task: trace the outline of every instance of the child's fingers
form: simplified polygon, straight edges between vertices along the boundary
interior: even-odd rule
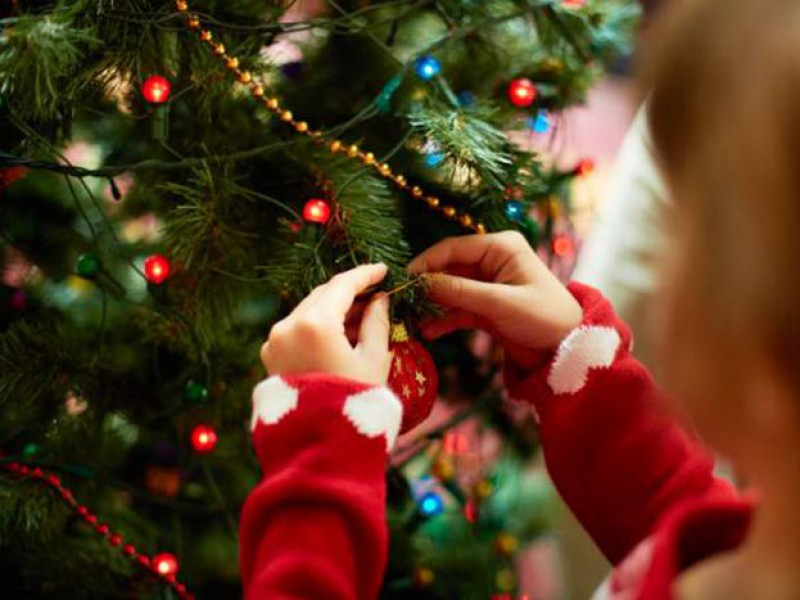
[[[415,258],[408,266],[408,271],[414,274],[447,270],[452,264],[469,265],[479,263],[485,255],[489,242],[487,241],[490,236],[486,235],[472,235],[445,239],[427,249]]]
[[[368,265],[363,265],[336,275],[326,284],[320,287],[318,293],[312,292],[307,305],[304,310],[313,310],[338,320],[343,324],[345,316],[352,306],[357,295],[370,287],[379,283],[385,278],[388,268],[384,263]]]
[[[490,283],[441,273],[437,273],[429,278],[427,286],[428,296],[431,300],[448,308],[459,309],[478,312],[483,311],[487,312],[494,308],[497,300],[497,285]]]
[[[359,346],[365,354],[378,358],[383,357],[388,350],[390,332],[389,309],[389,302],[387,294],[379,294],[369,303],[364,312],[359,333]]]

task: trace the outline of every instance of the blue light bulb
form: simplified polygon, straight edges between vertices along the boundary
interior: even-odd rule
[[[461,106],[471,106],[475,104],[476,98],[474,94],[470,91],[463,91],[458,94],[457,98]]]
[[[417,59],[414,64],[415,71],[420,78],[424,80],[429,80],[433,78],[441,72],[441,64],[436,58],[430,55],[424,55]]]
[[[421,514],[427,517],[435,516],[443,512],[444,506],[443,502],[440,496],[433,492],[428,492],[423,496],[419,502],[419,509]]]
[[[518,221],[525,215],[525,208],[522,202],[515,201],[511,201],[506,204],[505,211],[507,217],[513,220]]]
[[[544,110],[540,110],[536,117],[530,119],[530,123],[531,127],[535,133],[543,134],[549,132],[552,126],[552,120],[550,114]]]
[[[441,152],[431,152],[426,155],[425,160],[425,164],[430,167],[435,167],[441,164],[445,159],[445,154]]]

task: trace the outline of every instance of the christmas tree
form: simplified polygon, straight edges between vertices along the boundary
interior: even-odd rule
[[[411,332],[411,356],[419,356],[413,326],[434,308],[425,301],[424,281],[406,276],[405,266],[415,253],[445,236],[515,229],[555,262],[570,254],[573,241],[567,217],[569,185],[589,164],[562,167],[513,143],[514,131],[551,130],[561,109],[580,102],[606,63],[624,51],[638,10],[627,0],[344,0],[297,4],[287,0],[16,0],[0,7],[0,273],[0,560],[6,597],[236,597],[240,592],[237,569],[237,515],[260,473],[249,443],[249,393],[264,373],[256,357],[268,328],[316,285],[357,264],[382,261],[391,268],[384,288],[391,294],[393,320]],[[518,591],[513,561],[519,549],[548,529],[554,497],[544,478],[528,469],[538,452],[532,414],[511,410],[502,397],[496,352],[475,350],[475,337],[456,333],[430,346],[439,374],[439,419],[402,439],[387,471],[392,552],[383,591],[385,598],[481,598]],[[467,450],[480,434],[500,441],[488,458]]]

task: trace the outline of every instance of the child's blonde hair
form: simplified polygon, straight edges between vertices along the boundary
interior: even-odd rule
[[[729,371],[737,359],[742,367],[757,348],[800,390],[800,161],[800,3],[796,0],[682,0],[668,10],[656,32],[646,65],[650,122],[655,146],[677,206],[675,224],[678,241],[669,291],[668,360],[682,367],[675,375],[696,383],[709,375],[709,367],[722,377],[713,384],[735,382],[738,373]]]

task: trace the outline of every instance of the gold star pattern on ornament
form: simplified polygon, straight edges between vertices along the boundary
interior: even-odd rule
[[[323,131],[312,129],[307,122],[296,120],[292,112],[282,107],[278,98],[267,94],[264,85],[255,80],[250,72],[241,68],[239,59],[228,52],[224,44],[215,40],[211,30],[204,28],[198,15],[190,12],[188,0],[175,0],[177,11],[185,15],[185,23],[188,29],[198,35],[199,40],[208,46],[216,57],[221,60],[227,69],[233,73],[240,84],[248,88],[252,97],[263,104],[265,108],[280,118],[280,120],[297,132],[310,138],[316,143],[326,145],[329,152],[334,155],[339,154],[358,160],[364,165],[373,168],[383,178],[393,182],[398,188],[405,191],[413,198],[424,202],[432,209],[441,213],[450,220],[458,221],[461,226],[478,234],[486,233],[486,226],[465,212],[459,213],[454,206],[442,204],[436,195],[427,195],[419,186],[409,184],[404,175],[394,173],[390,165],[377,159],[374,153],[362,151],[357,145],[348,145],[337,139],[325,141]]]
[[[417,370],[415,374],[416,381],[421,385],[419,386],[424,386],[427,381],[427,379],[423,373],[421,371]]]
[[[411,390],[408,385],[404,385],[402,389],[402,394],[406,399],[410,399],[411,395]]]
[[[395,358],[395,364],[394,362],[395,369],[398,373],[402,373],[403,369],[403,362],[402,360],[399,356]]]

